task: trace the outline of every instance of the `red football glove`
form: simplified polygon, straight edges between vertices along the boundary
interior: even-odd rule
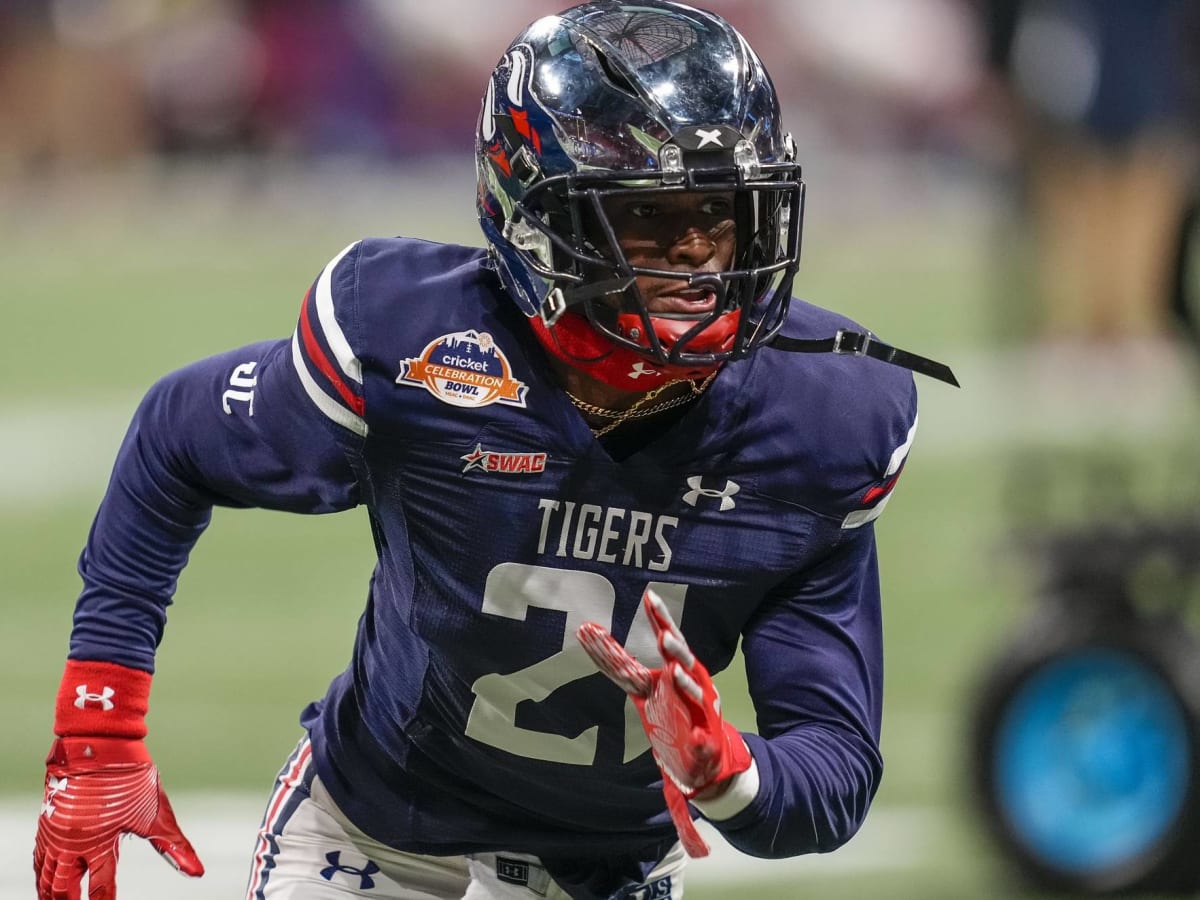
[[[686,802],[709,788],[721,784],[752,765],[752,757],[739,732],[721,718],[719,698],[706,667],[694,656],[660,597],[647,588],[642,601],[657,636],[664,667],[650,670],[626,651],[604,627],[592,622],[582,624],[576,637],[599,669],[630,696],[640,715],[656,761],[662,773],[664,798],[684,848],[691,857],[707,856],[709,850],[693,822]]]
[[[179,870],[190,876],[202,876],[204,869],[190,843],[181,832],[159,781],[159,774],[143,742],[151,674],[109,662],[68,660],[58,694],[55,721],[56,740],[46,761],[47,771],[44,798],[35,840],[34,861],[38,900],[79,900],[82,876],[88,871],[90,900],[116,900],[115,876],[119,838],[128,833],[148,838],[154,848]]]
[[[181,831],[159,781],[158,771],[140,739],[71,737],[56,740],[47,759],[47,774],[44,798],[35,840],[34,859],[38,900],[79,900],[83,873],[88,871],[90,900],[116,900],[115,876],[120,836],[128,833],[144,837],[169,863],[188,876],[200,876],[205,871],[192,846]]]

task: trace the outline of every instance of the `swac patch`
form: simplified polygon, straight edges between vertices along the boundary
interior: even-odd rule
[[[464,462],[463,473],[476,469],[483,471],[504,474],[536,474],[544,471],[547,458],[546,452],[503,452],[484,450],[479,443],[470,453],[459,457]]]
[[[443,402],[460,407],[483,407],[497,402],[524,408],[527,384],[512,378],[509,362],[490,334],[467,331],[440,336],[426,346],[419,357],[402,360],[396,384],[424,388]]]

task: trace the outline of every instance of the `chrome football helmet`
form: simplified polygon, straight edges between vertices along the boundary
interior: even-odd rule
[[[610,385],[639,392],[674,379],[703,377],[728,360],[744,357],[773,338],[784,322],[799,261],[804,191],[791,137],[781,130],[778,100],[767,71],[743,37],[719,16],[663,0],[597,0],[536,21],[515,39],[495,69],[487,85],[477,131],[478,211],[489,249],[505,289],[525,314],[548,352]],[[616,204],[644,198],[650,202],[683,192],[726,196],[735,236],[731,264],[722,271],[650,268],[630,262],[610,219]],[[651,313],[637,278],[673,279],[689,297],[707,297],[703,312]]]

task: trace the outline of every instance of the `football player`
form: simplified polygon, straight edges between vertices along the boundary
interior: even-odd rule
[[[759,857],[831,851],[857,832],[879,784],[882,659],[879,582],[872,522],[887,502],[917,430],[912,368],[949,379],[936,364],[884,345],[843,317],[790,298],[799,259],[804,186],[768,73],[741,35],[720,17],[662,0],[598,0],[533,23],[515,39],[488,80],[476,137],[482,249],[401,238],[359,240],[336,255],[310,287],[291,338],[254,344],[183,368],[153,386],[135,414],[81,559],[82,588],[60,691],[34,856],[39,898],[76,897],[86,869],[94,898],[114,896],[118,837],[139,834],[188,876],[204,869],[173,815],[144,739],[154,660],[176,581],[215,504],[323,514],[365,505],[379,555],[348,668],[302,714],[303,736],[281,771],[254,844],[248,898],[679,898],[685,858],[707,852],[691,820],[702,815],[735,847]],[[740,640],[759,732],[742,734],[723,721],[709,674],[729,665]]]

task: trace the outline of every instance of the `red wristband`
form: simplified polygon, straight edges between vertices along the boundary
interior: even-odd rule
[[[54,732],[60,737],[81,736],[99,736],[129,738],[144,738],[147,732],[144,718],[147,712],[152,677],[150,673],[109,662],[68,660],[57,696]]]

